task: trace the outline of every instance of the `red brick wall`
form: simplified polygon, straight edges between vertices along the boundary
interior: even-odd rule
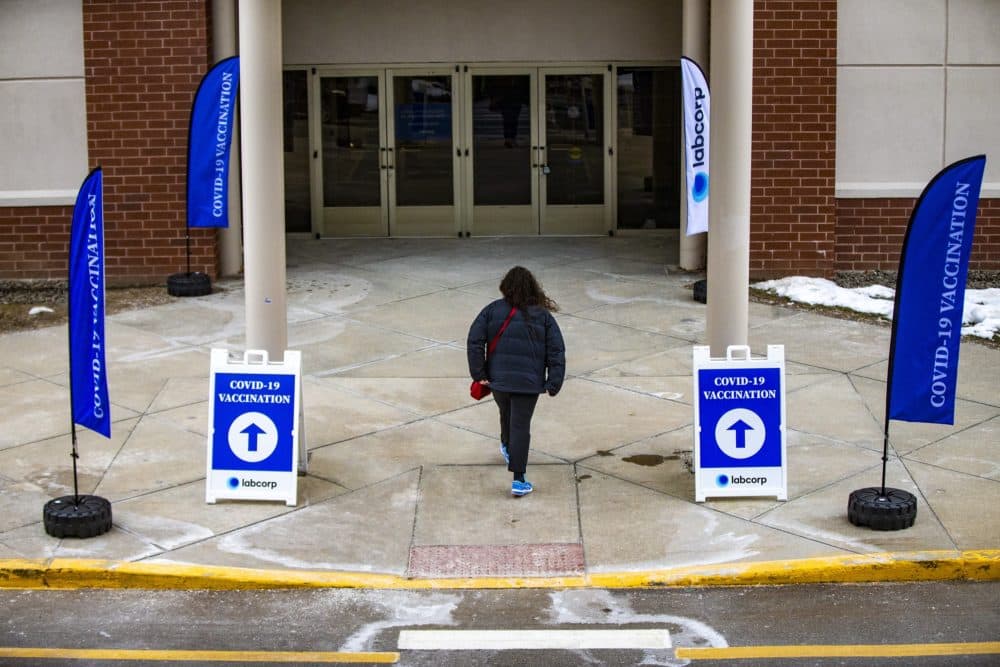
[[[981,198],[970,260],[970,269],[1000,271],[1000,199],[985,199]]]
[[[49,279],[66,280],[68,271],[68,257],[67,253],[72,206],[51,206],[47,207],[0,207],[0,279]]]
[[[756,278],[795,274],[830,275],[834,269],[836,240],[835,171],[836,114],[837,0],[800,1],[754,0],[754,54],[751,207],[750,274]]]
[[[112,282],[161,282],[170,274],[186,270],[185,234],[186,230],[185,196],[187,136],[191,103],[199,82],[210,62],[207,22],[208,3],[203,0],[173,0],[136,2],[84,0],[83,11],[89,157],[92,165],[104,168],[107,281]],[[215,230],[191,229],[191,269],[216,275]]]
[[[837,257],[837,270],[850,271],[877,269],[896,270],[907,224],[917,198],[893,198],[889,199],[837,199],[838,228]],[[981,199],[976,222],[976,227],[970,261],[970,269],[1000,270],[1000,199]]]

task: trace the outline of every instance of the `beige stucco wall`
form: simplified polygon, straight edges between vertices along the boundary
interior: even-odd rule
[[[681,35],[681,0],[507,0],[498,3],[479,0],[342,0],[283,0],[283,26],[284,64],[305,64],[531,62],[674,60],[680,57]]]
[[[1,0],[0,5],[0,146],[0,205],[55,205],[72,203],[88,168],[81,0]]]
[[[939,169],[958,159],[985,152],[988,157],[982,195],[1000,197],[1000,126],[996,110],[1000,108],[1000,0],[840,0],[838,6],[837,196],[848,197],[917,196]]]

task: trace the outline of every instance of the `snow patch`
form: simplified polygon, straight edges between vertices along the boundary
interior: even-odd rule
[[[811,277],[792,276],[779,279],[755,283],[753,287],[787,298],[795,302],[833,307],[839,307],[858,312],[878,315],[891,320],[894,306],[895,290],[879,285],[855,288],[844,288],[829,280]],[[962,335],[991,339],[1000,332],[1000,288],[967,289],[965,293]]]

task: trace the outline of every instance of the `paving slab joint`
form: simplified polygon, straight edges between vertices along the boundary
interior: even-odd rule
[[[533,577],[410,578],[389,574],[303,570],[267,570],[214,566],[130,562],[84,559],[0,559],[0,589],[115,589],[126,588],[176,590],[252,590],[306,588],[433,589],[594,588],[635,588],[729,586],[961,580],[974,581],[1000,581],[1000,550],[898,552],[773,561],[694,566],[649,571],[594,573],[579,576]]]

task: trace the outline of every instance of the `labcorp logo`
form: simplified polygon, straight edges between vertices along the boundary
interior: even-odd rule
[[[692,164],[692,168],[704,167],[706,159],[705,152],[706,139],[705,135],[706,127],[703,103],[706,94],[699,86],[694,89],[694,139],[690,147],[694,160]],[[708,196],[709,188],[709,177],[706,171],[697,171],[694,176],[693,188],[691,193],[692,199],[696,202],[701,202]]]
[[[721,488],[725,488],[731,484],[735,486],[754,485],[765,486],[767,483],[767,477],[746,477],[741,475],[737,475],[730,477],[724,474],[721,474],[716,477],[716,485]]]
[[[229,488],[234,490],[240,487],[249,488],[264,488],[274,490],[277,486],[277,481],[260,481],[248,478],[240,479],[236,477],[230,477],[227,481]]]

